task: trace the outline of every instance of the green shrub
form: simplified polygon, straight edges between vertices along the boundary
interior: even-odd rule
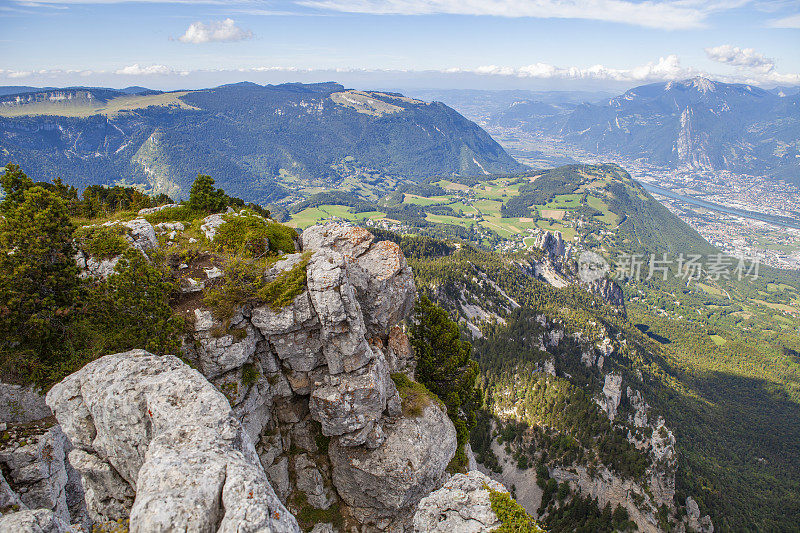
[[[225,223],[219,227],[214,238],[214,245],[216,250],[223,253],[228,253],[250,258],[256,258],[272,254],[286,253],[294,251],[294,239],[297,235],[294,229],[269,221],[244,209],[239,215],[229,217]]]
[[[82,248],[89,256],[101,259],[109,259],[120,255],[131,247],[125,237],[129,231],[127,227],[117,224],[113,225],[91,226],[87,226],[77,229],[75,234]]]
[[[215,180],[207,175],[199,174],[193,183],[190,190],[189,206],[194,210],[212,213],[223,211],[229,205],[229,198],[222,189],[214,188]]]
[[[279,310],[287,305],[306,289],[306,271],[310,255],[306,254],[300,262],[292,268],[279,274],[274,280],[268,282],[265,278],[266,269],[276,261],[276,257],[253,259],[236,256],[230,257],[223,266],[224,276],[219,284],[206,289],[204,300],[207,305],[212,308],[216,317],[224,321],[230,319],[238,307],[248,302],[265,303],[275,310]]]
[[[143,348],[156,354],[179,353],[180,349],[179,337],[184,327],[183,319],[174,314],[170,306],[170,298],[177,289],[174,283],[168,280],[166,273],[134,249],[128,249],[116,266],[114,274],[94,288],[89,296],[89,304],[92,320],[100,329],[102,333],[95,348],[100,355],[137,348]]]
[[[496,514],[502,525],[494,531],[497,533],[535,533],[544,531],[537,524],[535,520],[526,512],[524,508],[507,493],[494,490],[490,490],[490,499],[492,511]]]
[[[404,416],[414,418],[421,415],[425,406],[433,402],[438,405],[444,410],[445,406],[438,397],[431,392],[422,384],[412,380],[405,373],[393,373],[391,377],[397,389],[401,399],[403,412]]]
[[[196,219],[206,216],[206,212],[196,211],[187,205],[180,205],[172,207],[168,207],[154,213],[143,216],[143,218],[152,224],[155,224],[165,222],[190,222]]]
[[[77,266],[74,259],[74,228],[69,219],[65,203],[54,194],[38,186],[25,188],[13,201],[4,203],[0,220],[0,368],[3,374],[25,383],[36,382],[43,384],[49,381],[51,372],[68,358],[73,347],[72,324],[74,317],[79,311],[80,285]],[[10,191],[3,182],[6,194]]]

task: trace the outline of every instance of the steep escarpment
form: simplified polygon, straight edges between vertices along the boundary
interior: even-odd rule
[[[616,530],[666,531],[691,525],[691,530],[710,531],[713,527],[708,517],[700,518],[694,502],[676,491],[677,443],[668,422],[649,403],[658,390],[658,373],[664,372],[657,347],[626,320],[621,288],[600,269],[582,273],[592,258],[579,259],[558,234],[543,234],[538,241],[538,250],[526,255],[508,256],[485,252],[465,245],[447,257],[420,257],[412,262],[420,291],[431,295],[472,333],[474,353],[480,365],[486,409],[472,433],[471,443],[479,468],[509,487],[524,507],[551,530],[566,531],[582,527]]]
[[[99,357],[51,388],[46,399],[71,447],[60,456],[81,478],[90,523],[101,524],[129,519],[131,531],[166,531],[185,527],[199,531],[243,530],[294,531],[321,524],[367,531],[410,531],[416,503],[447,480],[446,468],[456,452],[456,430],[439,401],[425,402],[419,411],[407,412],[392,375],[413,379],[413,353],[403,328],[416,296],[413,275],[397,244],[377,241],[364,229],[336,224],[308,228],[301,238],[277,239],[290,252],[275,256],[258,275],[263,292],[240,294],[234,290],[238,281],[233,259],[219,255],[232,224],[252,223],[253,214],[231,212],[199,219],[200,239],[184,235],[187,226],[177,222],[152,225],[142,218],[104,228],[120,228],[121,242],[143,258],[181,239],[203,240],[209,252],[184,254],[185,263],[174,264],[180,291],[175,310],[188,318],[182,340],[181,358],[137,350]],[[88,239],[77,259],[86,277],[113,280],[122,256],[94,255]],[[44,506],[63,524],[76,523],[62,504]],[[51,515],[27,515],[13,520],[48,521]],[[10,490],[8,507],[19,504]]]

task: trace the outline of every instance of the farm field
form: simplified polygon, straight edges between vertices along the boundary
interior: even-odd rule
[[[584,184],[575,193],[553,195],[550,200],[530,207],[531,214],[527,216],[509,216],[505,210],[508,202],[520,195],[520,187],[525,185],[525,179],[504,177],[493,179],[485,179],[471,185],[443,179],[430,184],[439,190],[430,195],[403,193],[401,197],[401,205],[424,211],[421,218],[430,223],[445,224],[467,228],[478,226],[502,239],[516,241],[520,247],[528,247],[533,243],[532,234],[542,231],[560,231],[566,240],[574,240],[577,234],[575,225],[583,207],[595,210],[594,220],[612,229],[619,223],[619,217],[611,211],[601,196],[605,193],[592,183]],[[356,213],[348,206],[324,205],[306,208],[291,214],[290,224],[301,229],[324,220],[337,218],[352,221],[390,219],[387,212],[399,207],[395,204],[386,204],[388,197],[375,203],[375,210],[365,213]],[[596,178],[599,187],[603,186],[609,178]],[[365,195],[353,190],[365,199]]]

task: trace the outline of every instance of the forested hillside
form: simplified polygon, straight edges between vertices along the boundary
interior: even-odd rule
[[[336,187],[350,189],[367,196],[396,187],[398,183],[433,175],[481,174],[516,171],[522,168],[482,129],[442,103],[427,103],[397,94],[351,91],[336,83],[263,86],[243,82],[207,90],[133,94],[105,89],[70,89],[0,96],[0,155],[23,166],[41,179],[60,178],[79,189],[92,184],[141,184],[149,190],[183,199],[194,177],[201,172],[213,174],[225,190],[248,201],[269,202],[306,187]]]

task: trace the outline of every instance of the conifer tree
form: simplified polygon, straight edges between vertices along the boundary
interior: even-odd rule
[[[444,402],[456,429],[458,438],[458,450],[455,462],[462,465],[465,460],[463,447],[469,438],[469,431],[476,425],[476,413],[481,403],[481,392],[475,387],[478,374],[478,365],[471,357],[472,348],[470,343],[461,341],[458,325],[450,319],[445,310],[432,303],[426,296],[421,296],[415,307],[414,317],[411,327],[411,341],[417,361],[416,378]]]

